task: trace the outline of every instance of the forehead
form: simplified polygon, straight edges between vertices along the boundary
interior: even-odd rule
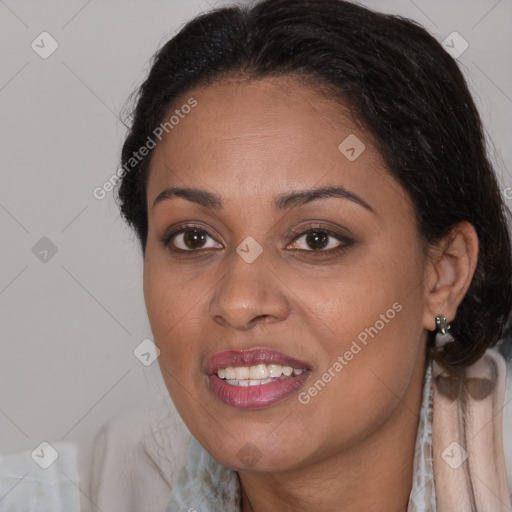
[[[397,185],[387,172],[370,134],[363,130],[339,101],[331,99],[290,77],[282,77],[258,80],[244,80],[230,79],[204,87],[192,89],[175,102],[169,116],[192,99],[198,104],[185,115],[182,111],[179,121],[157,145],[152,159],[147,192],[150,205],[163,188],[171,186],[200,186],[221,194],[236,190],[237,196],[258,197],[274,197],[289,190],[337,183],[369,197],[385,194],[385,187],[397,190]]]

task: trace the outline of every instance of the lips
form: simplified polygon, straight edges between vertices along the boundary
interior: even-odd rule
[[[287,397],[299,389],[311,374],[311,368],[309,364],[274,350],[262,348],[243,351],[230,350],[215,354],[208,360],[205,366],[205,372],[208,376],[211,391],[221,402],[232,407],[242,409],[255,409],[269,406]],[[228,368],[253,367],[258,365],[278,365],[304,371],[297,375],[293,374],[288,376],[283,374],[279,377],[261,380],[265,383],[258,384],[251,380],[251,385],[244,386],[236,385],[240,381],[226,380],[216,375],[221,370]]]

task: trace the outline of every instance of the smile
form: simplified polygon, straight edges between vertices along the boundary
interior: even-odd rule
[[[227,351],[216,354],[209,360],[206,366],[206,371],[209,375],[210,387],[214,395],[224,403],[232,407],[246,409],[266,407],[285,398],[300,388],[311,372],[307,364],[278,352],[268,349],[254,349],[247,351]]]

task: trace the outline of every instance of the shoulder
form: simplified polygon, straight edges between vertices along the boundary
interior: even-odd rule
[[[190,434],[173,408],[148,409],[138,408],[124,411],[106,424],[97,434],[93,449],[91,473],[91,500],[102,512],[133,511],[158,512],[165,510],[171,494],[173,486],[183,462],[190,438]]]

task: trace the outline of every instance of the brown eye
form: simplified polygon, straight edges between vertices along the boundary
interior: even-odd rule
[[[291,248],[313,252],[314,251],[330,252],[337,249],[341,246],[347,245],[351,243],[339,234],[322,229],[311,229],[304,232],[295,239],[292,245],[302,245],[302,247],[293,247]],[[298,243],[303,239],[304,243]]]
[[[187,229],[183,234],[183,241],[186,246],[190,249],[195,249],[199,248],[205,243],[207,236],[204,232],[199,230],[193,229]]]
[[[306,235],[306,243],[313,249],[323,249],[328,246],[329,239],[329,235],[324,232],[312,231]]]
[[[161,240],[164,245],[174,251],[179,252],[188,252],[199,251],[204,249],[221,248],[222,246],[216,242],[210,234],[206,230],[193,226],[189,226],[173,232],[163,237]]]

